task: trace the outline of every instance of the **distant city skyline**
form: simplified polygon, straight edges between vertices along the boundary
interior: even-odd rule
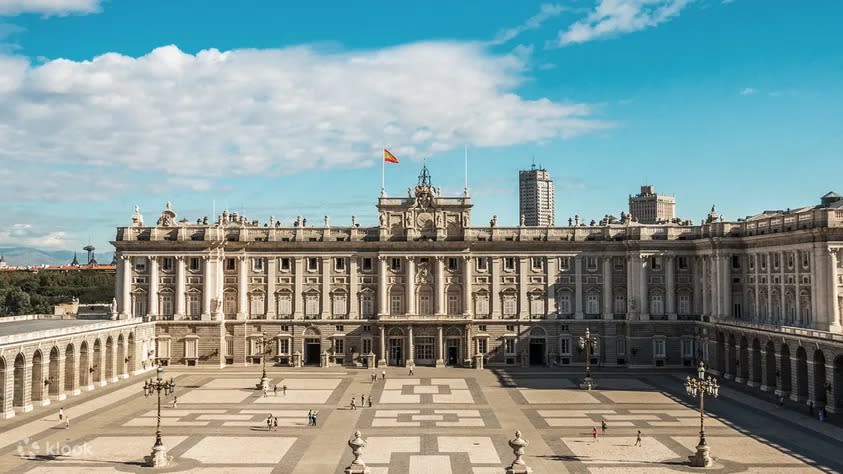
[[[345,226],[355,214],[362,225],[376,225],[375,203],[380,189],[380,152],[386,146],[402,160],[386,169],[386,193],[404,196],[426,158],[434,184],[449,196],[463,193],[463,147],[469,147],[468,183],[474,204],[473,222],[481,225],[497,214],[500,225],[518,225],[518,172],[534,160],[548,169],[555,182],[557,226],[578,213],[585,222],[628,209],[627,198],[646,183],[677,196],[676,216],[699,223],[713,205],[730,221],[764,211],[814,205],[828,191],[842,192],[836,173],[843,148],[843,53],[836,46],[842,36],[834,20],[843,14],[841,3],[821,0],[809,6],[744,0],[572,1],[556,4],[492,0],[479,15],[476,6],[435,2],[422,5],[332,5],[285,5],[265,2],[234,10],[195,1],[130,3],[89,1],[17,2],[0,5],[0,198],[7,204],[0,216],[0,246],[74,250],[91,242],[99,252],[110,252],[116,226],[128,225],[135,204],[151,219],[171,200],[180,218],[194,219],[229,209],[263,221],[271,215],[289,223],[299,214],[318,224],[324,215]]]

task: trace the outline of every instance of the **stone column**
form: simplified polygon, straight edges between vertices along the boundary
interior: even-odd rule
[[[707,256],[701,256],[700,261],[702,272],[701,282],[702,284],[702,314],[709,317],[711,313],[711,299],[709,296],[709,283],[708,274],[710,266]]]
[[[760,352],[761,364],[761,375],[760,390],[765,392],[770,391],[775,388],[775,380],[770,380],[768,375],[767,364],[767,353],[766,346],[763,346]]]
[[[277,274],[278,266],[278,259],[275,257],[267,257],[265,264],[267,280],[265,304],[266,318],[269,319],[276,319],[277,306],[276,293]]]
[[[546,298],[545,307],[545,311],[546,315],[553,315],[557,313],[556,301],[554,296],[555,294],[555,283],[558,277],[558,258],[554,257],[549,257],[546,259],[545,300]]]
[[[133,317],[133,313],[131,291],[133,282],[132,275],[132,262],[130,257],[121,254],[118,264],[122,267],[120,268],[121,278],[121,286],[118,294],[119,302],[119,310],[123,318],[127,319]],[[144,315],[138,315],[139,317]]]
[[[649,257],[645,255],[640,255],[638,264],[640,277],[639,276],[640,308],[640,320],[649,320],[649,304],[648,281],[648,277]]]
[[[469,256],[463,256],[463,288],[464,292],[463,313],[466,317],[470,317],[473,313],[472,308],[472,289],[473,277],[472,258]]]
[[[6,419],[13,418],[15,415],[13,404],[14,377],[11,375],[7,365],[5,376],[0,379],[1,384],[0,387],[0,410],[0,419]],[[12,365],[12,371],[15,369]]]
[[[529,270],[529,259],[525,257],[519,258],[518,275],[518,286],[519,290],[518,305],[518,315],[519,319],[529,319],[529,298],[527,292],[528,292]]]
[[[735,351],[735,347],[728,343],[730,342],[727,335],[724,339],[723,364],[723,378],[730,380],[737,374],[731,374],[730,353]],[[736,368],[736,372],[740,370]]]
[[[501,262],[499,257],[489,257],[491,264],[491,289],[490,299],[491,319],[501,319],[501,302],[500,287],[501,269],[500,271]]]
[[[795,274],[794,295],[795,312],[792,323],[796,325],[803,325],[801,314],[801,302],[800,293],[801,279],[800,270],[801,266],[800,251],[794,251],[794,270]]]
[[[387,257],[382,255],[378,257],[378,304],[377,313],[380,318],[389,314],[388,297],[388,272]]]
[[[785,283],[786,281],[785,271],[786,265],[786,256],[785,252],[779,252],[780,270],[779,278],[780,284],[779,293],[780,291],[780,306],[781,312],[778,324],[785,325],[787,320],[786,307]]]
[[[238,270],[238,309],[236,317],[239,320],[249,319],[250,309],[249,310],[248,281],[248,269],[249,259],[244,256],[239,256],[237,260]]]
[[[441,326],[437,326],[437,337],[435,351],[436,361],[435,363],[436,367],[444,367],[444,359],[443,352],[444,354],[443,327]]]
[[[359,308],[359,288],[358,265],[358,259],[354,256],[349,257],[349,296],[348,300],[349,308],[349,319],[360,319]]]
[[[720,277],[721,289],[721,295],[722,309],[721,316],[727,318],[732,315],[731,291],[731,273],[730,268],[731,264],[729,255],[725,255],[720,257],[721,263]]]
[[[60,354],[58,358],[58,367],[57,372],[55,375],[51,373],[50,368],[52,364],[52,360],[48,360],[47,376],[48,378],[52,377],[50,386],[46,388],[49,400],[56,401],[66,400],[67,396],[65,392],[65,362],[66,364],[65,356]],[[57,388],[53,390],[53,383]]]
[[[583,276],[582,271],[582,256],[578,254],[575,258],[575,295],[574,300],[575,319],[584,319],[583,306],[583,287],[582,280]]]
[[[303,319],[304,311],[303,283],[304,281],[304,261],[303,257],[295,257],[294,262],[294,274],[293,315],[293,319],[298,320]]]
[[[471,325],[467,324],[465,328],[465,355],[464,365],[468,367],[472,366],[473,352],[473,345]]]
[[[603,266],[602,270],[603,286],[602,290],[603,294],[603,305],[602,316],[604,320],[613,320],[612,295],[612,269],[611,264],[612,257],[608,255],[604,255],[602,265]]]
[[[79,349],[78,344],[74,345],[75,352],[71,364],[70,372],[71,376],[69,387],[66,391],[66,395],[77,395],[80,393],[79,382],[79,361],[81,356]],[[68,363],[65,354],[65,370],[67,370],[66,364]]]
[[[841,317],[839,300],[838,271],[838,260],[840,257],[840,248],[829,249],[828,256],[829,258],[828,263],[829,267],[828,276],[830,280],[829,290],[830,296],[828,303],[829,307],[829,331],[834,332],[840,332],[841,328]]]
[[[185,257],[180,255],[175,257],[176,268],[175,313],[175,319],[183,319],[186,313],[185,308],[185,295],[186,291],[185,284]]]
[[[414,344],[413,327],[411,324],[408,328],[407,348],[408,356],[405,365],[409,367],[409,366],[414,365]]]
[[[753,258],[755,272],[754,277],[754,309],[753,320],[757,322],[761,321],[761,311],[760,290],[761,286],[760,279],[760,267],[759,263],[758,254],[754,254],[749,258]]]
[[[638,291],[638,280],[640,273],[638,270],[638,255],[626,255],[626,287],[627,291],[626,298],[626,319],[632,319],[640,308],[634,306],[634,303],[640,299],[637,293]]]
[[[406,260],[406,286],[405,284],[406,294],[405,298],[407,302],[405,307],[407,315],[414,315],[417,313],[415,292],[415,261],[414,257],[407,257]]]
[[[377,363],[378,367],[386,367],[386,344],[385,329],[382,324],[379,328],[380,344],[379,349],[380,357]]]
[[[807,397],[799,395],[799,386],[798,382],[799,378],[798,363],[798,359],[795,350],[789,360],[789,361],[782,360],[781,363],[783,364],[787,363],[791,364],[791,389],[790,400],[797,402],[805,402]],[[808,375],[811,375],[811,364],[812,360],[808,360]],[[808,396],[810,396],[811,390],[810,380],[809,378],[808,390],[809,388]]]
[[[212,263],[207,255],[202,257],[203,273],[202,313],[201,318],[203,320],[210,320],[212,311],[211,304],[211,299],[214,292],[214,284],[212,276]]]
[[[332,275],[332,271],[331,258],[323,257],[321,260],[321,276],[320,280],[321,284],[320,292],[321,310],[321,319],[330,319],[332,312],[331,304],[332,302],[332,296],[330,292]]]
[[[664,256],[665,262],[665,290],[666,294],[665,298],[666,306],[666,312],[670,320],[677,320],[676,299],[674,265],[674,257],[671,255]]]
[[[435,302],[435,313],[438,317],[446,314],[445,296],[445,277],[446,279],[444,264],[444,257],[440,256],[436,256],[435,259],[436,270],[435,281],[435,294],[434,298]]]
[[[159,313],[158,306],[158,297],[159,277],[158,260],[156,256],[148,256],[149,270],[149,283],[148,287],[149,291],[148,296],[148,314],[150,318],[157,317]]]

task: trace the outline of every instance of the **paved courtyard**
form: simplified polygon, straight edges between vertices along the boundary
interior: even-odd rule
[[[683,396],[682,372],[631,372],[597,373],[598,389],[588,392],[577,389],[577,373],[534,369],[486,370],[417,368],[414,377],[399,369],[388,369],[387,379],[371,383],[369,371],[337,368],[272,369],[269,374],[280,390],[265,397],[254,389],[259,370],[241,367],[220,370],[168,368],[165,375],[176,379],[178,406],[171,407],[171,396],[162,410],[162,432],[174,464],[165,471],[312,473],[340,473],[353,457],[345,442],[358,428],[369,443],[362,456],[374,473],[499,473],[514,459],[507,442],[518,428],[529,443],[526,460],[536,473],[649,473],[696,470],[685,464],[697,441],[699,416],[692,401]],[[151,471],[140,464],[154,441],[156,414],[154,397],[143,398],[139,378],[0,422],[0,472],[62,473]],[[839,453],[843,430],[726,387],[718,400],[706,400],[712,416],[706,420],[707,437],[716,461],[715,472],[826,472],[843,470]],[[69,429],[58,423],[57,410],[62,405],[72,421]],[[595,442],[590,431],[604,419],[609,427]],[[267,431],[265,421],[269,413],[278,418],[278,431]],[[317,426],[308,426],[307,411],[318,410]],[[633,446],[637,429],[643,433],[643,447]],[[348,407],[353,396],[359,408]]]

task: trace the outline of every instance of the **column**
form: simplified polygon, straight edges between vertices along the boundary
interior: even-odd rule
[[[388,276],[387,256],[378,256],[378,304],[377,313],[380,318],[389,314],[387,289],[388,285]]]
[[[303,257],[295,257],[294,262],[294,283],[293,306],[293,319],[299,320],[303,319],[304,302],[303,293],[304,269],[304,261]]]
[[[545,306],[545,311],[546,315],[555,315],[557,311],[555,295],[556,282],[558,277],[558,267],[559,259],[556,257],[548,257],[546,260],[546,274],[545,297],[546,301]]]
[[[202,315],[201,320],[211,320],[211,297],[214,292],[214,288],[211,274],[212,272],[212,263],[209,256],[202,256],[203,274]]]
[[[328,257],[323,257],[321,260],[321,280],[320,296],[321,306],[321,319],[330,319],[332,311],[331,309],[332,297],[330,290],[332,275],[332,259]]]
[[[838,261],[840,252],[840,248],[835,248],[828,251],[828,263],[830,266],[828,273],[830,286],[829,291],[830,295],[829,308],[829,331],[836,332],[840,332],[841,324],[839,299],[838,272]],[[835,394],[835,396],[840,396],[840,394]]]
[[[779,323],[781,325],[785,325],[787,317],[786,310],[785,284],[786,280],[785,274],[786,262],[786,255],[784,251],[779,252],[780,270],[779,278],[780,284],[780,309],[781,311]]]
[[[463,313],[466,317],[470,317],[473,313],[472,308],[472,294],[473,272],[473,264],[472,266],[473,259],[469,256],[464,256],[463,261],[463,288],[464,292]]]
[[[466,354],[465,358],[464,365],[470,367],[472,363],[473,355],[472,332],[470,324],[467,324],[465,330],[465,354]]]
[[[380,367],[386,367],[386,357],[385,359],[386,351],[386,344],[385,329],[382,324],[379,328],[380,342],[379,349],[380,356],[377,365]]]
[[[355,256],[351,256],[348,263],[349,273],[349,294],[348,298],[349,310],[349,319],[359,319],[359,288],[358,265],[358,260]]]
[[[405,366],[409,366],[414,364],[414,344],[413,327],[412,325],[408,327],[408,338],[407,342],[408,352],[408,357]]]
[[[74,351],[74,356],[71,361],[72,366],[70,370],[71,377],[69,387],[66,391],[66,395],[77,395],[80,393],[79,382],[79,361],[81,356],[78,345],[74,345],[75,353]],[[66,359],[64,363],[66,369],[67,362],[66,354],[62,356]],[[133,359],[135,357],[132,353]]]
[[[675,291],[674,260],[674,256],[670,255],[664,256],[665,262],[665,293],[666,310],[669,320],[677,320],[677,315],[675,299],[676,298]]]
[[[176,269],[176,276],[175,305],[176,303],[175,312],[175,319],[183,319],[186,313],[185,308],[185,259],[182,255],[175,257]]]
[[[603,276],[602,274],[603,281],[603,320],[609,320],[613,319],[612,296],[612,270],[611,263],[612,257],[608,255],[603,255]]]
[[[707,256],[701,256],[700,261],[702,273],[701,279],[702,289],[702,314],[708,317],[711,313],[711,300],[709,297],[709,283],[708,276],[710,264]]]
[[[45,388],[49,400],[56,401],[64,400],[68,397],[65,391],[65,366],[66,360],[64,355],[60,353],[58,360],[58,367],[57,372],[53,378],[50,368],[52,361],[48,356],[48,363],[46,372],[48,378],[52,377],[50,386]],[[57,388],[52,388],[54,384]]]
[[[155,317],[159,314],[158,305],[158,297],[159,277],[158,260],[156,256],[150,256],[148,259],[149,268],[148,303],[148,310],[147,312],[150,317]]]
[[[721,316],[728,319],[732,314],[731,291],[731,273],[730,268],[731,264],[729,255],[724,255],[720,257],[721,265],[720,275],[721,289],[721,299],[722,309]]]
[[[575,319],[584,319],[583,306],[582,264],[583,257],[580,254],[575,257],[575,299],[574,303],[575,309]]]
[[[529,263],[528,258],[524,257],[519,258],[518,279],[519,294],[518,301],[518,307],[519,319],[529,319],[529,299],[527,295],[529,275]]]
[[[139,317],[144,315],[133,315],[131,292],[133,282],[132,275],[132,262],[130,257],[123,255],[122,254],[118,262],[118,263],[122,265],[122,285],[120,293],[121,302],[120,309],[121,314],[128,319],[132,317]]]
[[[489,257],[491,264],[491,269],[490,273],[491,283],[490,306],[492,319],[501,319],[501,298],[500,291],[501,261],[499,257]]]
[[[444,264],[444,257],[440,256],[436,256],[435,259],[436,270],[435,281],[435,293],[434,297],[435,303],[435,315],[440,316],[446,314],[445,299],[445,277],[446,279]]]
[[[640,308],[640,320],[649,320],[649,304],[648,281],[648,275],[649,257],[646,255],[639,255],[639,289],[641,301]]]
[[[755,272],[754,279],[754,302],[755,314],[752,315],[755,322],[759,322],[761,313],[760,289],[761,285],[760,280],[760,274],[759,263],[757,254],[753,254],[750,258],[753,258]]]
[[[635,312],[639,309],[636,305],[636,302],[640,299],[637,294],[639,284],[637,282],[639,275],[638,268],[638,259],[637,255],[626,255],[626,287],[627,291],[626,298],[626,319],[632,319]]]
[[[772,320],[772,254],[768,253],[765,253],[766,268],[767,274],[767,285],[766,283],[767,291],[766,311],[765,322],[769,324]]]
[[[804,321],[802,321],[801,312],[801,301],[800,295],[801,279],[800,270],[801,266],[800,251],[796,250],[794,253],[794,265],[795,279],[794,292],[795,302],[794,300],[795,308],[795,314],[792,323],[795,325],[804,325]]]
[[[265,263],[267,277],[266,296],[265,302],[266,308],[266,319],[276,319],[277,304],[276,297],[276,285],[277,281],[278,259],[275,257],[267,257]]]
[[[731,379],[737,375],[731,373],[732,368],[730,361],[731,361],[730,354],[731,352],[735,351],[735,347],[729,344],[728,334],[724,339],[723,364],[723,378],[727,379]],[[738,369],[736,365],[736,371],[739,371],[739,367]]]
[[[772,381],[772,383],[767,384],[775,387],[774,395],[780,395],[789,398],[791,392],[783,390],[784,384],[784,371],[782,370],[783,364],[791,364],[789,359],[782,360],[780,351],[778,349],[775,355],[777,380]],[[788,381],[791,387],[792,387],[792,381]]]
[[[437,337],[435,351],[436,362],[435,363],[436,367],[443,367],[444,365],[443,354],[444,350],[443,343],[443,326],[437,326]]]
[[[23,390],[23,404],[15,407],[16,408],[23,412],[28,412],[33,410],[32,397],[32,381],[33,365],[30,359],[25,362],[23,369],[24,373]],[[14,370],[13,365],[11,370]],[[9,370],[7,365],[7,371]]]
[[[236,318],[239,320],[249,319],[248,281],[248,269],[249,259],[244,256],[239,256],[237,261],[238,263],[238,309]]]
[[[405,307],[407,315],[415,315],[417,312],[416,308],[415,287],[415,261],[414,257],[406,257],[406,283],[405,287],[406,291],[406,305]]]
[[[701,293],[700,261],[699,257],[689,257],[689,262],[692,266],[692,314],[701,314],[701,310],[702,302],[700,293]]]

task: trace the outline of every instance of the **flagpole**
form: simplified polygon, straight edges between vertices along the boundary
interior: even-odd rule
[[[382,173],[382,183],[380,196],[383,197],[385,194],[385,159],[384,157],[385,155],[382,151],[381,155]]]
[[[468,195],[468,149],[467,145],[465,145],[464,152],[464,191],[465,195]]]

